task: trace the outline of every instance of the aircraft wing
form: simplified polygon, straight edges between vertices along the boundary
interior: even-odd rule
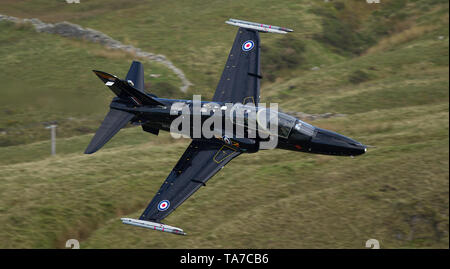
[[[261,72],[260,74],[260,43],[259,32],[255,30],[240,27],[237,32],[234,42],[215,93],[212,101],[218,102],[243,103],[241,104],[252,103],[257,105],[259,101]]]
[[[214,175],[230,161],[242,153],[218,140],[208,140],[210,141],[193,140],[171,172],[139,219],[142,220],[159,222],[166,217],[202,186]]]

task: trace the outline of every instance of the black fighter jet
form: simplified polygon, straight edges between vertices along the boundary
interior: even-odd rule
[[[193,100],[176,100],[160,98],[144,90],[144,73],[142,64],[136,61],[132,63],[125,80],[101,71],[93,71],[116,95],[110,105],[110,110],[84,153],[91,154],[98,150],[129,122],[140,125],[144,131],[157,135],[160,130],[173,131],[171,124],[180,117],[189,118],[189,131],[185,134],[193,140],[138,220],[129,218],[122,218],[123,223],[181,235],[186,235],[182,229],[161,223],[161,222],[230,161],[243,153],[254,153],[261,149],[261,144],[276,140],[275,148],[310,153],[345,156],[354,156],[366,153],[366,146],[352,139],[334,132],[319,128],[281,112],[259,107],[261,70],[260,69],[260,32],[288,33],[291,29],[231,19],[226,22],[239,27],[212,102],[199,102],[200,111],[196,111]],[[196,127],[192,120],[197,116],[203,124],[212,114],[223,118],[222,124],[214,124],[212,137],[205,137],[202,132],[199,138],[194,135]],[[238,121],[236,111],[229,112],[231,107],[244,110]],[[243,136],[236,135],[235,131],[239,126],[243,128]],[[233,128],[231,132],[226,127],[227,120]],[[184,116],[180,103],[189,113]],[[256,119],[256,127],[248,123]],[[183,133],[178,128],[174,131]]]

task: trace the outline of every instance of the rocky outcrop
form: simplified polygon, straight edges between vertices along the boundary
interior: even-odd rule
[[[118,41],[99,31],[88,28],[84,28],[76,24],[65,22],[54,23],[56,24],[42,22],[41,20],[35,18],[31,19],[23,19],[15,17],[3,15],[0,14],[0,20],[8,21],[16,23],[28,23],[32,25],[37,32],[41,32],[55,34],[65,37],[84,39],[88,41],[101,44],[110,49],[116,49],[135,54],[137,57],[152,61],[161,63],[165,65],[175,73],[179,77],[182,82],[181,91],[185,92],[193,84],[186,78],[185,74],[163,55],[146,52],[131,45],[125,45]]]

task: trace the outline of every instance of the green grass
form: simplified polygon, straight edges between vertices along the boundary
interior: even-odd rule
[[[334,129],[376,146],[366,155],[355,159],[308,155],[277,150],[242,156],[227,167],[174,213],[167,218],[166,223],[179,225],[189,233],[188,237],[177,237],[121,225],[119,218],[123,216],[137,217],[141,212],[186,147],[187,141],[172,142],[166,135],[162,137],[146,136],[138,128],[125,129],[103,150],[93,156],[83,156],[81,152],[92,136],[87,135],[60,141],[63,146],[66,142],[80,151],[62,148],[60,154],[53,158],[43,152],[31,162],[2,165],[1,218],[3,229],[0,235],[2,247],[63,247],[66,238],[80,238],[82,247],[144,248],[149,247],[207,247],[240,248],[253,247],[361,248],[368,238],[380,239],[383,248],[410,247],[447,247],[448,237],[448,104],[430,107],[426,106],[393,109],[388,112],[402,120],[385,121],[390,115],[379,116],[379,112],[368,112],[340,119],[316,122],[320,126],[332,124],[341,126]],[[134,145],[134,139],[147,137],[149,141]]]
[[[89,71],[95,67],[124,77],[132,56],[119,53],[104,53],[102,46],[45,34],[38,34],[27,27],[0,23],[0,76],[4,82],[0,92],[0,128],[18,131],[7,135],[0,133],[0,142],[12,145],[0,147],[0,248],[64,248],[67,239],[78,238],[83,248],[364,248],[367,239],[379,239],[382,248],[449,248],[449,118],[448,3],[439,1],[385,1],[373,10],[353,1],[346,2],[346,9],[310,1],[251,1],[244,7],[239,1],[211,1],[206,5],[200,1],[126,1],[84,1],[78,6],[49,1],[11,1],[0,7],[0,13],[24,17],[38,17],[46,21],[66,20],[103,31],[112,37],[150,51],[164,54],[185,72],[195,85],[191,91],[212,96],[235,32],[222,23],[230,17],[266,22],[294,28],[293,38],[287,45],[302,43],[305,49],[294,57],[305,60],[289,70],[280,70],[272,81],[264,80],[261,90],[262,102],[279,102],[280,109],[310,113],[341,112],[347,116],[312,121],[314,125],[336,131],[372,146],[365,155],[354,158],[313,155],[277,150],[242,155],[231,163],[166,219],[165,223],[181,227],[189,234],[185,238],[120,224],[120,217],[138,217],[186,148],[188,140],[174,140],[166,132],[157,137],[143,132],[140,127],[123,129],[98,153],[88,156],[82,154],[107,109],[107,105],[112,95]],[[315,9],[324,6],[351,29],[365,35],[365,31],[377,29],[367,51],[357,55],[342,52],[315,37],[323,33],[323,18]],[[48,130],[42,129],[41,121],[59,120],[57,156],[49,156]],[[265,60],[269,65],[278,50],[283,54],[283,36],[262,35],[263,44],[270,50]],[[146,63],[146,73],[162,73],[163,77],[151,83],[180,83],[164,66]],[[356,84],[352,77],[361,72],[368,75]],[[360,11],[353,18],[348,8]],[[380,22],[379,28],[370,26],[373,21]]]
[[[23,17],[30,17],[37,16],[47,21],[57,21],[66,20],[99,30],[126,44],[130,43],[145,50],[160,53],[165,55],[186,73],[190,81],[194,83],[192,90],[209,98],[213,96],[213,90],[217,84],[236,32],[236,28],[228,26],[223,22],[232,17],[264,22],[299,29],[291,35],[296,39],[300,39],[321,31],[321,18],[311,12],[310,8],[314,5],[311,1],[283,1],[253,0],[244,5],[239,1],[210,1],[206,2],[197,0],[179,1],[170,0],[162,2],[157,0],[131,1],[125,5],[118,4],[125,1],[116,1],[110,6],[111,1],[104,0],[94,1],[87,0],[78,5],[70,5],[47,0],[35,4],[19,1],[0,8],[0,12]],[[282,35],[263,35],[263,41],[268,47],[275,43]],[[271,10],[269,15],[266,10]],[[319,43],[310,39],[315,44]],[[332,54],[327,49],[327,54]],[[114,21],[114,27],[110,24]],[[280,49],[279,45],[275,46]]]
[[[0,27],[0,57],[2,64],[0,68],[1,89],[0,108],[0,129],[6,131],[6,135],[0,136],[0,146],[4,146],[32,142],[39,140],[48,139],[49,131],[44,129],[43,122],[58,121],[61,126],[58,130],[58,136],[65,137],[87,133],[94,131],[103,118],[108,108],[109,103],[114,94],[108,90],[94,74],[91,70],[103,70],[124,78],[134,56],[121,52],[108,50],[97,44],[92,44],[79,40],[67,39],[53,35],[36,33],[30,26],[1,22]],[[163,81],[179,86],[181,81],[166,67],[157,63],[143,62],[146,73],[145,79],[154,85]],[[159,78],[151,78],[150,73],[161,74]]]

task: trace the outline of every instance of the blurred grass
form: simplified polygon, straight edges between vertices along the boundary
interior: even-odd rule
[[[150,0],[140,1],[134,0],[121,5],[125,1],[115,1],[110,5],[111,1],[104,0],[92,1],[87,0],[78,5],[69,5],[49,0],[45,0],[38,4],[31,4],[23,1],[19,1],[0,8],[0,12],[22,17],[31,17],[36,16],[50,22],[66,20],[88,27],[99,30],[122,42],[136,46],[148,51],[164,54],[187,74],[190,81],[194,83],[192,90],[203,95],[207,98],[211,98],[218,81],[237,29],[225,25],[224,21],[231,17],[242,18],[252,21],[264,21],[271,24],[286,26],[301,30],[293,33],[294,39],[300,39],[321,31],[321,18],[311,12],[310,8],[315,5],[310,1],[270,1],[252,0],[244,5],[239,1],[206,1],[198,0],[178,1],[170,0],[166,1]],[[281,35],[263,35],[263,42],[269,47],[274,44],[279,48],[276,44]],[[327,58],[320,54],[313,58]],[[271,9],[270,16],[266,11]],[[319,43],[310,39],[315,44]]]
[[[137,58],[122,52],[106,49],[100,45],[88,43],[80,40],[68,39],[53,35],[37,33],[28,25],[15,25],[11,23],[0,22],[0,58],[2,62],[0,69],[1,89],[0,108],[0,131],[8,132],[0,136],[0,146],[5,146],[32,142],[49,138],[49,132],[44,127],[43,122],[57,121],[59,124],[58,137],[66,137],[93,132],[97,127],[107,112],[109,103],[114,95],[104,86],[92,72],[93,69],[102,70],[125,77],[132,60]],[[161,64],[143,61],[146,73],[145,78],[152,85],[165,82],[179,87],[180,81],[171,71]],[[151,73],[161,74],[158,78],[149,77]]]
[[[354,158],[312,155],[276,150],[241,156],[231,163],[166,219],[165,223],[181,227],[189,234],[185,238],[122,225],[119,217],[138,217],[186,148],[188,140],[173,140],[166,132],[157,137],[142,132],[141,128],[125,128],[98,153],[87,156],[82,153],[107,109],[111,95],[89,71],[95,67],[124,77],[132,56],[105,52],[100,46],[33,32],[29,28],[0,23],[0,58],[6,63],[0,73],[7,87],[2,86],[0,128],[69,117],[73,118],[58,129],[57,156],[49,157],[49,141],[41,141],[0,148],[0,248],[63,248],[66,240],[72,238],[80,239],[82,248],[364,248],[367,238],[379,239],[382,248],[448,248],[449,202],[449,118],[448,1],[382,1],[381,5],[369,7],[355,1],[334,1],[330,3],[307,1],[250,1],[244,5],[237,1],[84,1],[79,5],[68,5],[53,1],[9,1],[0,7],[0,13],[24,17],[38,17],[46,21],[66,20],[103,31],[112,37],[150,51],[164,54],[185,72],[194,83],[193,92],[211,97],[236,31],[222,24],[229,17],[265,22],[295,28],[292,38],[262,34],[262,41],[267,51],[262,68],[275,64],[279,69],[272,80],[265,79],[261,91],[262,102],[280,102],[280,109],[313,113],[343,113],[347,116],[313,121],[314,125],[333,130],[375,147],[362,156]],[[357,42],[364,41],[364,51],[343,50],[319,38],[342,29],[358,34]],[[167,69],[146,63],[146,73],[161,73],[164,77],[151,83],[179,83]],[[324,9],[345,27],[324,29],[322,24],[329,18],[317,10]],[[286,58],[293,53],[294,65],[287,69],[276,59],[277,51]],[[50,109],[60,102],[59,110]]]
[[[0,216],[3,227],[0,237],[3,247],[63,247],[68,237],[82,239],[82,247],[112,247],[116,248],[143,247],[209,247],[238,248],[257,247],[360,248],[368,237],[380,239],[383,248],[406,247],[445,247],[448,243],[448,105],[430,107],[424,106],[392,109],[388,112],[402,119],[387,121],[390,115],[380,118],[379,111],[363,113],[336,121],[330,119],[317,122],[318,126],[340,125],[333,130],[353,135],[356,139],[378,146],[370,149],[368,154],[355,159],[308,155],[277,150],[242,156],[230,164],[167,219],[167,223],[181,225],[190,235],[183,238],[123,226],[118,219],[123,216],[137,217],[141,212],[186,147],[187,141],[172,141],[166,133],[163,137],[146,136],[150,140],[133,146],[133,141],[144,136],[138,128],[124,129],[106,148],[92,156],[84,156],[80,153],[91,137],[87,135],[59,143],[68,143],[79,151],[69,149],[55,157],[38,158],[33,162],[2,165],[1,212]]]

